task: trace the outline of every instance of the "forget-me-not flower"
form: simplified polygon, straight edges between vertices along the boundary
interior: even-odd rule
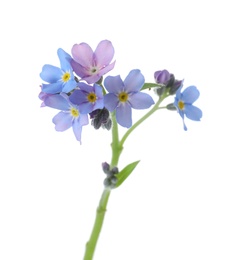
[[[50,94],[54,94],[62,92],[68,93],[73,90],[76,86],[76,82],[73,74],[73,70],[70,63],[72,59],[70,55],[63,50],[63,49],[59,48],[57,52],[60,62],[61,69],[55,66],[47,64],[43,66],[42,71],[40,74],[41,79],[50,84],[42,84],[42,92],[48,93]]]
[[[195,121],[200,121],[200,120],[202,116],[202,111],[197,107],[192,105],[198,98],[200,94],[200,93],[196,87],[194,86],[188,86],[182,93],[181,91],[182,87],[180,87],[176,93],[174,104],[183,120],[184,129],[186,132],[187,128],[184,121],[184,114],[188,118]]]
[[[111,70],[112,70],[115,64],[115,60],[111,65],[110,63],[113,58],[114,54],[114,50],[113,46],[111,42],[107,40],[102,40],[98,45],[94,53],[92,48],[86,43],[75,44],[72,48],[72,55],[73,59],[71,64],[75,73],[88,83],[90,84],[95,83],[105,74]]]
[[[107,109],[111,112],[116,110],[116,119],[119,124],[124,127],[128,128],[132,126],[132,108],[137,109],[145,109],[149,107],[155,103],[151,96],[145,93],[140,92],[145,80],[139,69],[137,69],[130,71],[130,72],[123,82],[120,76],[109,76],[105,79],[104,84],[105,87],[109,93],[104,96],[104,104]]]
[[[74,90],[72,94],[70,95],[69,99],[73,104],[78,105],[80,111],[85,114],[90,113],[95,110],[97,109],[101,109],[104,107],[103,96],[103,92],[102,87],[97,84],[95,84],[92,86],[86,84],[82,82],[81,82],[76,85],[80,88],[75,90]]]
[[[57,131],[64,131],[72,127],[74,133],[77,140],[81,143],[81,138],[82,126],[86,125],[89,123],[87,114],[81,114],[78,107],[70,102],[67,94],[63,93],[59,94],[51,95],[47,96],[44,100],[44,103],[46,106],[61,110],[58,114],[54,116],[52,121],[55,125],[56,132]]]

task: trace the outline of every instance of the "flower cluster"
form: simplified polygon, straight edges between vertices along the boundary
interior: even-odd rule
[[[57,131],[64,131],[72,127],[74,133],[77,140],[81,143],[81,137],[82,127],[89,124],[89,117],[95,129],[102,127],[109,130],[112,125],[111,117],[114,116],[118,124],[129,129],[133,125],[132,118],[132,109],[147,109],[155,104],[154,99],[148,94],[144,92],[148,85],[145,81],[144,77],[139,69],[132,69],[123,81],[120,75],[114,76],[107,76],[103,81],[103,76],[113,69],[115,65],[115,61],[112,62],[114,55],[114,49],[112,43],[107,40],[103,40],[97,46],[94,52],[87,43],[74,44],[71,51],[71,55],[59,48],[57,52],[60,62],[60,67],[47,64],[43,66],[40,76],[44,83],[41,84],[41,90],[39,97],[42,101],[41,107],[50,107],[61,111],[52,119]],[[155,83],[150,84],[154,87],[159,98],[165,97],[176,94],[174,103],[166,108],[175,108],[179,113],[183,120],[185,114],[189,119],[199,121],[202,115],[201,110],[191,104],[199,97],[199,91],[193,86],[186,89],[181,93],[183,85],[183,80],[176,80],[174,75],[165,70],[154,72]],[[184,122],[184,129],[187,129]]]

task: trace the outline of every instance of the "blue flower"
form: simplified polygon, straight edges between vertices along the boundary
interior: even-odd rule
[[[76,82],[74,77],[72,68],[70,63],[72,59],[70,55],[60,48],[59,48],[57,52],[60,62],[61,68],[56,67],[52,65],[47,64],[43,66],[42,71],[40,74],[41,79],[49,83],[50,84],[42,84],[42,91],[46,93],[53,94],[59,93],[62,92],[68,93],[73,90],[76,86]]]
[[[101,109],[104,107],[102,87],[97,84],[95,84],[92,86],[89,85],[84,83],[78,83],[77,87],[78,85],[79,89],[74,90],[72,94],[70,95],[69,100],[74,104],[79,106],[79,109],[81,113],[85,114],[90,113],[95,110],[97,109]]]
[[[47,96],[44,100],[44,103],[46,106],[61,110],[58,114],[54,116],[53,120],[52,120],[55,125],[56,132],[57,131],[64,131],[72,127],[74,133],[77,140],[81,143],[81,138],[82,126],[87,125],[88,123],[88,115],[86,114],[81,114],[77,106],[73,104],[69,101],[68,95],[64,93],[52,95]]]
[[[198,98],[200,94],[200,93],[196,87],[194,86],[188,86],[181,94],[181,91],[182,87],[180,87],[176,93],[174,104],[177,109],[178,113],[179,113],[183,120],[184,129],[186,132],[187,128],[184,121],[184,115],[186,115],[186,117],[194,121],[200,121],[200,120],[202,116],[202,112],[199,108],[192,105]]]
[[[145,109],[150,107],[154,102],[151,96],[145,93],[139,92],[144,83],[144,77],[138,69],[137,69],[131,71],[123,82],[119,75],[114,77],[109,75],[104,81],[104,85],[109,93],[104,96],[104,104],[107,109],[111,112],[116,110],[116,119],[119,124],[124,127],[128,128],[132,126],[132,108],[137,109]]]

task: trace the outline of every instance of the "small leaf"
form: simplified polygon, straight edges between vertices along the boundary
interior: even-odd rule
[[[161,85],[156,83],[145,83],[141,89],[141,91],[147,89],[155,88],[156,87],[161,87]]]
[[[128,165],[117,174],[115,175],[117,178],[118,179],[115,187],[117,188],[118,187],[123,183],[132,172],[140,161],[141,160],[134,162]]]

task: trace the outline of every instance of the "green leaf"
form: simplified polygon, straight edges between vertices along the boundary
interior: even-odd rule
[[[128,165],[117,174],[116,175],[117,179],[118,179],[115,187],[117,188],[118,187],[125,181],[135,168],[140,161],[141,160],[134,162]]]
[[[161,87],[161,85],[156,83],[145,83],[141,89],[141,90],[150,89],[148,90],[152,89],[150,88]]]

